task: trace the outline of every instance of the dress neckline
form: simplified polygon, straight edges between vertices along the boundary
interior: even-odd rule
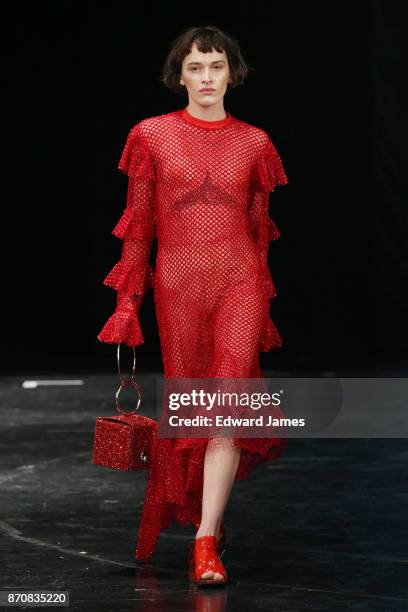
[[[202,128],[209,129],[221,128],[230,124],[232,120],[232,116],[226,110],[226,117],[221,120],[212,121],[206,120],[192,116],[186,107],[178,111],[180,116],[189,123]]]

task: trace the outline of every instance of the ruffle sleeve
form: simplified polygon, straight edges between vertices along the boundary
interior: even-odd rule
[[[269,268],[267,255],[270,242],[278,239],[281,235],[275,223],[269,216],[269,193],[274,191],[278,185],[285,185],[289,182],[284,169],[282,161],[274,145],[267,135],[265,135],[265,143],[255,165],[251,183],[251,195],[249,207],[249,217],[250,229],[259,250],[261,265],[261,281],[264,289],[269,298],[275,297],[277,293]],[[262,340],[261,350],[267,352],[273,348],[277,348],[283,345],[281,336],[272,319],[268,316]]]
[[[128,186],[125,210],[112,231],[113,235],[122,240],[122,251],[120,260],[116,263],[104,279],[103,284],[117,291],[117,302],[114,314],[110,317],[97,337],[101,342],[114,343],[123,342],[129,346],[136,346],[144,343],[139,321],[139,309],[143,296],[150,287],[154,287],[154,270],[149,261],[149,255],[152,243],[156,235],[155,202],[155,178],[154,161],[140,129],[140,124],[136,124],[130,131],[117,168],[128,176]]]
[[[140,345],[144,343],[144,339],[140,325],[138,309],[133,312],[128,312],[117,309],[110,317],[97,337],[101,342],[110,343],[110,344],[115,343],[119,344],[123,342],[130,347]]]
[[[132,176],[144,181],[155,181],[154,163],[147,145],[141,131],[141,124],[137,123],[130,131],[118,165],[119,169],[128,176]]]
[[[267,136],[266,141],[255,167],[253,184],[255,189],[267,192],[273,192],[277,186],[288,184],[288,179],[285,172],[282,161],[278,152],[271,140]]]

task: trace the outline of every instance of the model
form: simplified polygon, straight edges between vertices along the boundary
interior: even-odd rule
[[[173,91],[188,93],[188,106],[175,111],[143,119],[131,128],[118,168],[128,175],[127,206],[112,233],[123,241],[121,258],[103,281],[117,292],[117,307],[98,335],[99,341],[137,346],[144,342],[139,323],[139,310],[144,294],[153,286],[165,378],[261,378],[260,352],[280,347],[283,342],[269,314],[270,300],[276,292],[268,266],[267,254],[270,241],[279,238],[279,231],[269,215],[269,193],[288,182],[279,154],[265,130],[240,120],[224,110],[224,96],[227,90],[243,83],[248,71],[236,41],[214,26],[189,29],[179,36],[171,47],[163,69],[162,81]],[[287,444],[287,438],[213,438],[195,439],[155,439],[136,549],[136,559],[149,560],[159,534],[174,521],[183,526],[193,523],[197,530],[189,557],[190,578],[198,584],[226,584],[227,573],[220,559],[226,536],[223,515],[234,480],[246,478],[258,464],[281,456]],[[150,249],[156,237],[158,247],[155,268],[149,262]]]

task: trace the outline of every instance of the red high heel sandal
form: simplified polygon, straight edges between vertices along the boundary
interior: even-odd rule
[[[227,583],[228,577],[225,569],[217,553],[217,538],[213,535],[205,535],[194,539],[194,549],[189,561],[189,578],[197,585],[213,586],[224,585]],[[204,579],[200,576],[209,571],[221,574],[223,579],[208,578]]]

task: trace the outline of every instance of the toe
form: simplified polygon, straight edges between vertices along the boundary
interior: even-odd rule
[[[212,571],[207,571],[201,575],[201,579],[205,579],[203,580],[209,579],[213,579],[214,577],[214,572]]]
[[[214,580],[215,581],[221,581],[224,579],[223,575],[217,572],[214,573],[213,571],[207,571],[201,575],[201,579],[205,580],[210,579]]]

